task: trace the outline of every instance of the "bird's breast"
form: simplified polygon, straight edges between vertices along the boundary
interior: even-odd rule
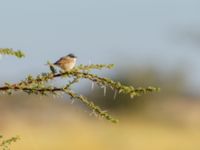
[[[71,71],[69,70],[73,69],[74,65],[75,67],[76,61],[74,58],[73,60],[71,60],[64,64],[64,66],[63,66],[65,71]]]

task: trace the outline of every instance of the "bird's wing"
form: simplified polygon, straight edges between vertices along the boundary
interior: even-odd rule
[[[54,63],[54,65],[59,65],[64,63],[65,59],[64,57],[61,57],[59,60]]]

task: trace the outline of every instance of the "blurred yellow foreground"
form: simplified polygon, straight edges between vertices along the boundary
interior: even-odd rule
[[[36,98],[22,99],[10,98],[1,98],[0,103],[0,110],[1,114],[0,123],[0,130],[2,135],[6,138],[19,135],[21,139],[12,145],[10,150],[80,150],[138,150],[200,150],[200,127],[198,123],[192,121],[192,119],[196,120],[195,116],[198,116],[199,112],[195,112],[184,119],[177,121],[178,120],[167,121],[167,119],[149,119],[129,113],[124,113],[124,115],[115,114],[114,116],[120,119],[119,124],[113,124],[107,121],[89,115],[89,111],[85,112],[80,106],[76,107],[76,101],[72,106],[69,102],[53,99],[42,99]],[[195,108],[199,107],[195,103]],[[178,113],[174,113],[175,117]]]

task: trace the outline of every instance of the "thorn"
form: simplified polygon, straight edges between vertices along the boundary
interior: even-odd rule
[[[102,87],[104,88],[104,96],[106,96],[106,86]]]
[[[94,111],[93,111],[88,115],[90,116],[94,115]]]
[[[89,60],[88,64],[91,65],[91,60]]]
[[[117,90],[115,90],[114,95],[114,101],[116,98],[117,94]]]
[[[92,91],[94,88],[94,82],[92,82],[91,89]]]
[[[71,104],[74,104],[74,101],[76,100],[72,99]]]

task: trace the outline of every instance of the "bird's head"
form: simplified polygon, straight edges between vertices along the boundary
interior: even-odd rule
[[[73,54],[71,53],[67,55],[67,57],[74,58],[76,59],[77,57]]]

